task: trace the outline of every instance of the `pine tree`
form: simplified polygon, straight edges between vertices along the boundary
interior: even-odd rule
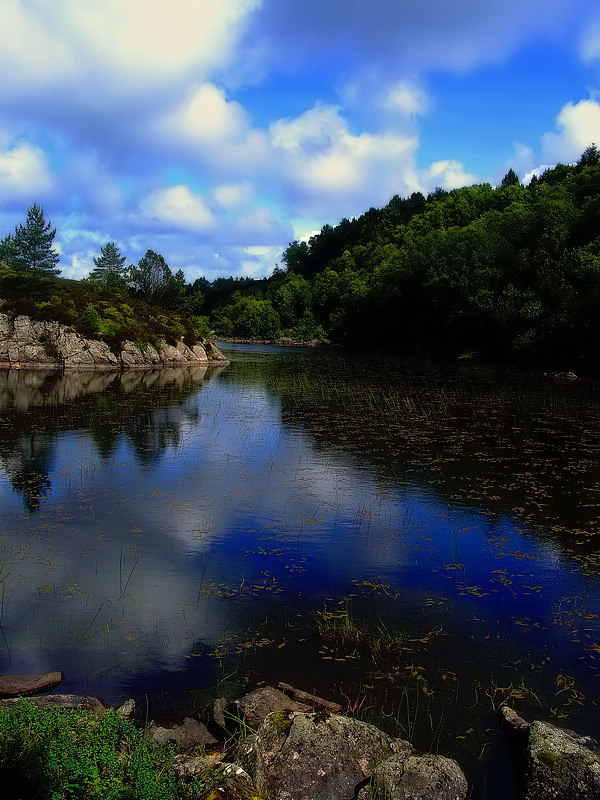
[[[11,234],[7,234],[4,238],[0,240],[0,265],[8,268],[12,267],[14,263],[15,253],[14,239]]]
[[[518,176],[515,171],[511,167],[504,177],[501,182],[501,186],[505,187],[512,185],[519,185],[520,181]]]
[[[25,225],[18,225],[12,238],[12,244],[14,248],[13,264],[15,269],[40,273],[47,275],[57,275],[61,272],[57,267],[59,256],[52,246],[56,231],[45,219],[43,209],[35,202],[28,210]]]
[[[119,284],[124,285],[127,279],[129,270],[125,265],[126,259],[121,253],[119,249],[114,242],[109,242],[101,248],[100,256],[93,259],[95,266],[89,276],[91,280],[100,284],[114,286]]]

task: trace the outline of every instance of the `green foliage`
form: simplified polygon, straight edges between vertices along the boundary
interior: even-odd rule
[[[222,280],[204,288],[207,308],[217,331],[223,335],[250,336],[247,321],[258,302],[269,301],[279,317],[281,334],[300,338],[325,337],[334,341],[384,346],[414,353],[455,357],[467,353],[488,359],[529,359],[569,367],[576,360],[598,361],[600,352],[600,150],[592,144],[574,166],[558,165],[524,187],[514,170],[509,170],[498,188],[485,183],[450,191],[436,190],[427,198],[417,193],[408,198],[393,197],[383,209],[371,209],[355,219],[325,226],[307,242],[291,242],[282,259],[288,271],[276,270],[269,279],[242,283]]]
[[[116,289],[124,289],[127,284],[129,269],[125,266],[126,258],[121,254],[119,249],[114,242],[109,242],[101,248],[100,256],[93,259],[95,265],[89,276],[90,280],[104,286]]]
[[[152,743],[130,722],[121,718],[115,711],[107,710],[101,719],[91,712],[54,708],[40,709],[24,700],[8,711],[0,713],[0,762],[2,774],[2,796],[8,800],[15,800],[26,797],[30,800],[78,800],[83,797],[101,800],[170,800],[184,796],[171,766],[172,750]]]
[[[8,254],[8,265],[14,269],[50,275],[57,275],[60,271],[57,267],[59,256],[52,246],[56,231],[44,217],[43,209],[35,202],[28,210],[25,224],[16,226],[14,235],[3,240],[4,251]]]
[[[265,338],[270,339],[279,337],[281,333],[281,322],[279,316],[270,301],[238,295],[234,295],[230,304],[225,306],[214,315],[215,330],[219,333],[226,336],[234,332],[240,336],[250,338]]]

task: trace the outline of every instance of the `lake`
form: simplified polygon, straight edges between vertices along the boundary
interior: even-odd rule
[[[331,350],[229,344],[223,348],[232,362],[226,367],[116,373],[0,371],[0,447],[2,528],[0,540],[0,659],[4,673],[66,670],[62,691],[98,695],[113,703],[134,696],[146,717],[202,711],[210,698],[281,680],[341,702],[355,714],[427,749],[457,758],[473,783],[473,800],[513,797],[510,763],[496,711],[506,701],[528,718],[546,719],[598,737],[600,654],[600,390],[595,381],[564,382],[514,371],[408,362]]]

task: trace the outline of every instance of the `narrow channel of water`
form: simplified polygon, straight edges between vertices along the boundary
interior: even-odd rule
[[[600,463],[600,393],[595,382],[564,383],[509,372],[397,362],[324,350],[227,345],[232,364],[224,368],[111,374],[0,371],[0,531],[1,668],[9,672],[66,669],[65,691],[99,694],[111,702],[132,695],[147,701],[149,715],[201,709],[211,695],[283,680],[344,702],[355,713],[428,749],[455,757],[474,781],[473,798],[511,798],[511,775],[495,709],[507,701],[526,716],[548,719],[599,737],[598,678],[600,671]]]

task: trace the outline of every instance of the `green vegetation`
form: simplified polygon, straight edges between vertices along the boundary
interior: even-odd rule
[[[26,223],[0,241],[0,297],[3,311],[14,316],[24,314],[36,320],[55,321],[70,326],[86,337],[104,339],[117,351],[122,340],[131,340],[141,344],[157,344],[162,339],[173,345],[181,338],[190,346],[209,336],[211,331],[207,317],[199,315],[203,304],[203,294],[195,287],[186,283],[182,271],[172,272],[161,255],[149,250],[137,265],[126,267],[126,260],[115,243],[110,242],[103,246],[88,279],[77,281],[58,277],[58,255],[52,246],[56,230],[45,220],[43,209],[35,203],[28,211]]]
[[[260,800],[249,783],[233,774],[229,775],[218,765],[189,780],[179,777],[173,766],[174,749],[170,746],[157,745],[145,736],[143,731],[111,709],[107,709],[101,718],[92,712],[54,707],[42,709],[27,701],[22,701],[6,711],[0,712],[0,772],[2,779],[2,797],[7,800],[78,800],[82,797],[101,800],[217,800],[222,797],[222,787],[227,784],[227,797],[237,800]]]
[[[183,796],[177,777],[171,767],[172,751],[152,743],[131,723],[109,709],[101,719],[91,712],[55,708],[41,709],[25,701],[0,714],[0,759],[4,798],[26,798],[30,800],[74,800],[83,797],[105,800],[170,800]]]
[[[418,192],[405,199],[396,196],[382,209],[373,208],[354,220],[343,219],[336,227],[327,225],[307,243],[291,242],[284,255],[285,267],[266,280],[220,280],[204,286],[205,307],[219,335],[275,337],[277,333],[311,338],[324,336],[336,342],[385,345],[406,352],[454,357],[549,360],[552,364],[571,364],[577,359],[598,359],[600,343],[600,151],[592,145],[574,166],[558,165],[523,187],[512,169],[497,188],[485,183],[448,192],[438,189],[426,198]]]

